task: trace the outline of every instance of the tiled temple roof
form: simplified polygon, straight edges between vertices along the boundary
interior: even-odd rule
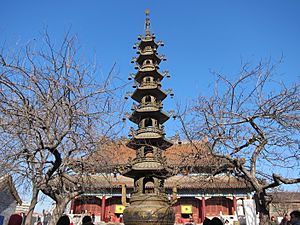
[[[186,176],[182,175],[177,175],[166,179],[165,187],[171,189],[176,186],[179,189],[248,189],[251,193],[251,189],[248,184],[244,180],[240,180],[232,176],[226,175],[219,175],[214,177],[201,175],[190,175]],[[118,176],[110,175],[92,175],[88,177],[89,181],[85,183],[90,185],[91,189],[119,188],[123,183],[129,188],[133,188],[133,179],[124,176],[116,175]]]
[[[289,202],[294,203],[300,203],[300,192],[272,192],[274,193],[269,193],[272,197],[272,203],[280,203],[285,202],[285,203]]]
[[[176,168],[182,168],[178,174],[178,175],[168,178],[165,183],[165,188],[172,188],[176,185],[178,189],[248,189],[250,193],[252,190],[249,184],[243,180],[240,180],[232,176],[221,174],[223,175],[212,176],[215,170],[223,166],[227,166],[225,162],[221,159],[214,158],[210,153],[208,147],[207,142],[200,141],[193,145],[187,143],[175,144],[163,152],[167,164]],[[103,146],[96,152],[85,160],[86,167],[89,171],[91,175],[86,178],[90,180],[85,183],[89,184],[91,190],[98,190],[108,188],[119,188],[121,184],[125,184],[129,188],[133,188],[133,180],[127,177],[114,174],[116,168],[121,165],[125,165],[131,159],[135,158],[136,154],[135,150],[126,147],[126,141],[120,141],[118,142],[111,142],[110,144]]]
[[[162,153],[164,157],[165,155],[166,164],[172,167],[177,168],[181,167],[181,173],[214,173],[215,170],[221,166],[227,166],[224,160],[213,157],[210,153],[208,147],[207,142],[202,141],[198,141],[196,144],[192,145],[188,143],[175,144]],[[130,160],[135,158],[136,151],[127,147],[126,146],[127,141],[120,141],[116,142],[112,142],[105,146],[101,146],[101,148],[86,160],[86,166],[89,167],[92,173],[97,173],[106,172],[102,170],[113,172],[114,168],[120,165],[124,165]]]

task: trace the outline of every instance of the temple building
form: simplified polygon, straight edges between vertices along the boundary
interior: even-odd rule
[[[175,197],[177,201],[172,206],[175,211],[175,223],[183,224],[191,221],[198,224],[202,223],[205,217],[221,216],[228,219],[237,220],[237,215],[243,215],[244,205],[244,201],[252,200],[253,196],[253,192],[249,185],[244,181],[229,175],[224,175],[211,176],[215,167],[220,167],[223,163],[212,158],[207,152],[206,143],[201,143],[198,145],[199,149],[195,150],[194,147],[187,143],[176,143],[166,151],[165,156],[167,163],[182,171],[177,175],[166,179],[165,184],[166,192],[170,200]],[[85,214],[95,214],[99,221],[112,222],[122,222],[122,215],[125,207],[122,201],[122,197],[126,192],[126,200],[128,203],[134,188],[134,179],[113,173],[101,174],[96,171],[101,170],[100,165],[98,169],[96,162],[101,160],[101,158],[106,157],[106,161],[112,163],[107,165],[108,168],[114,168],[119,165],[125,166],[128,161],[134,157],[135,153],[132,149],[128,148],[123,141],[111,145],[105,151],[101,151],[98,155],[93,157],[94,163],[93,170],[95,171],[91,177],[93,185],[92,190],[78,197],[71,202],[69,212],[76,215]],[[203,157],[197,159],[194,155],[200,153]],[[174,190],[176,190],[176,196],[174,196]]]
[[[9,175],[5,175],[1,177],[0,178],[0,225],[5,224],[7,224],[9,220],[11,215],[15,212],[17,206],[22,204],[22,201],[18,193],[14,184],[11,176]]]
[[[147,211],[138,203],[147,201],[158,202],[160,208],[166,207],[164,214],[168,214],[173,223],[185,223],[189,222],[202,223],[205,217],[221,216],[227,218],[237,218],[239,208],[244,200],[252,198],[252,190],[246,182],[226,174],[213,176],[214,170],[226,165],[223,161],[213,158],[209,153],[209,143],[205,140],[199,141],[192,145],[178,140],[169,140],[165,138],[164,124],[172,115],[163,111],[163,100],[169,95],[173,95],[171,90],[163,91],[161,82],[164,78],[169,76],[168,72],[159,72],[159,63],[165,60],[164,56],[157,53],[158,46],[163,46],[162,41],[156,41],[155,35],[150,33],[150,20],[149,15],[147,11],[145,23],[145,34],[138,37],[139,42],[135,46],[138,56],[133,58],[132,62],[136,64],[137,74],[130,75],[129,79],[134,81],[134,91],[130,96],[135,102],[132,108],[132,113],[127,118],[137,125],[137,129],[132,128],[130,135],[131,139],[126,141],[113,142],[89,159],[92,166],[91,177],[93,185],[86,193],[78,197],[71,202],[69,210],[72,215],[89,214],[94,214],[98,221],[113,222],[123,222],[123,213],[130,215],[133,208]],[[100,158],[105,158],[107,171],[103,174],[103,165],[97,167]],[[130,221],[124,223],[131,225]],[[172,213],[167,211],[171,209]]]

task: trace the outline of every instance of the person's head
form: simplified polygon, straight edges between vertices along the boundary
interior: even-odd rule
[[[89,224],[92,223],[92,219],[91,216],[90,216],[87,215],[83,217],[82,222],[83,225],[85,224]]]
[[[292,211],[290,214],[290,216],[291,220],[290,218],[291,224],[293,224],[297,221],[300,221],[300,211],[298,210],[294,210],[296,211]]]
[[[214,217],[211,221],[211,225],[223,225],[223,223],[218,217]]]
[[[210,225],[211,224],[211,220],[208,218],[206,216],[203,222],[203,225]]]
[[[23,219],[21,215],[15,214],[14,214],[10,216],[8,223],[8,225],[21,225],[22,223],[22,219]]]
[[[68,216],[66,215],[64,215],[60,217],[56,225],[70,225],[70,220]]]
[[[271,218],[271,221],[275,221],[275,217],[273,215]]]
[[[226,218],[225,223],[225,224],[229,224],[229,222]]]

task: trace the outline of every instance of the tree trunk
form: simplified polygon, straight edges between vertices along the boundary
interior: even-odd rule
[[[31,225],[32,221],[32,217],[35,207],[37,203],[39,191],[35,186],[33,183],[32,197],[29,208],[28,212],[26,216],[25,225]]]
[[[259,212],[259,225],[269,225],[269,220],[270,222],[269,217],[269,213],[268,211],[266,215],[266,212]]]
[[[51,218],[48,224],[49,225],[56,225],[58,220],[62,216],[67,205],[71,199],[70,197],[64,197],[66,198],[61,198],[56,201],[56,205],[52,213]]]
[[[256,197],[257,204],[259,215],[259,225],[268,225],[270,220],[269,213],[269,203],[266,198],[268,197],[262,192],[259,193],[257,193],[257,199]]]

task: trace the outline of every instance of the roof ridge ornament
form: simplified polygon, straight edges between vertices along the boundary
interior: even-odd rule
[[[146,35],[150,35],[150,19],[149,14],[150,16],[150,11],[151,10],[147,9],[145,11],[146,16],[145,23],[145,31]]]

